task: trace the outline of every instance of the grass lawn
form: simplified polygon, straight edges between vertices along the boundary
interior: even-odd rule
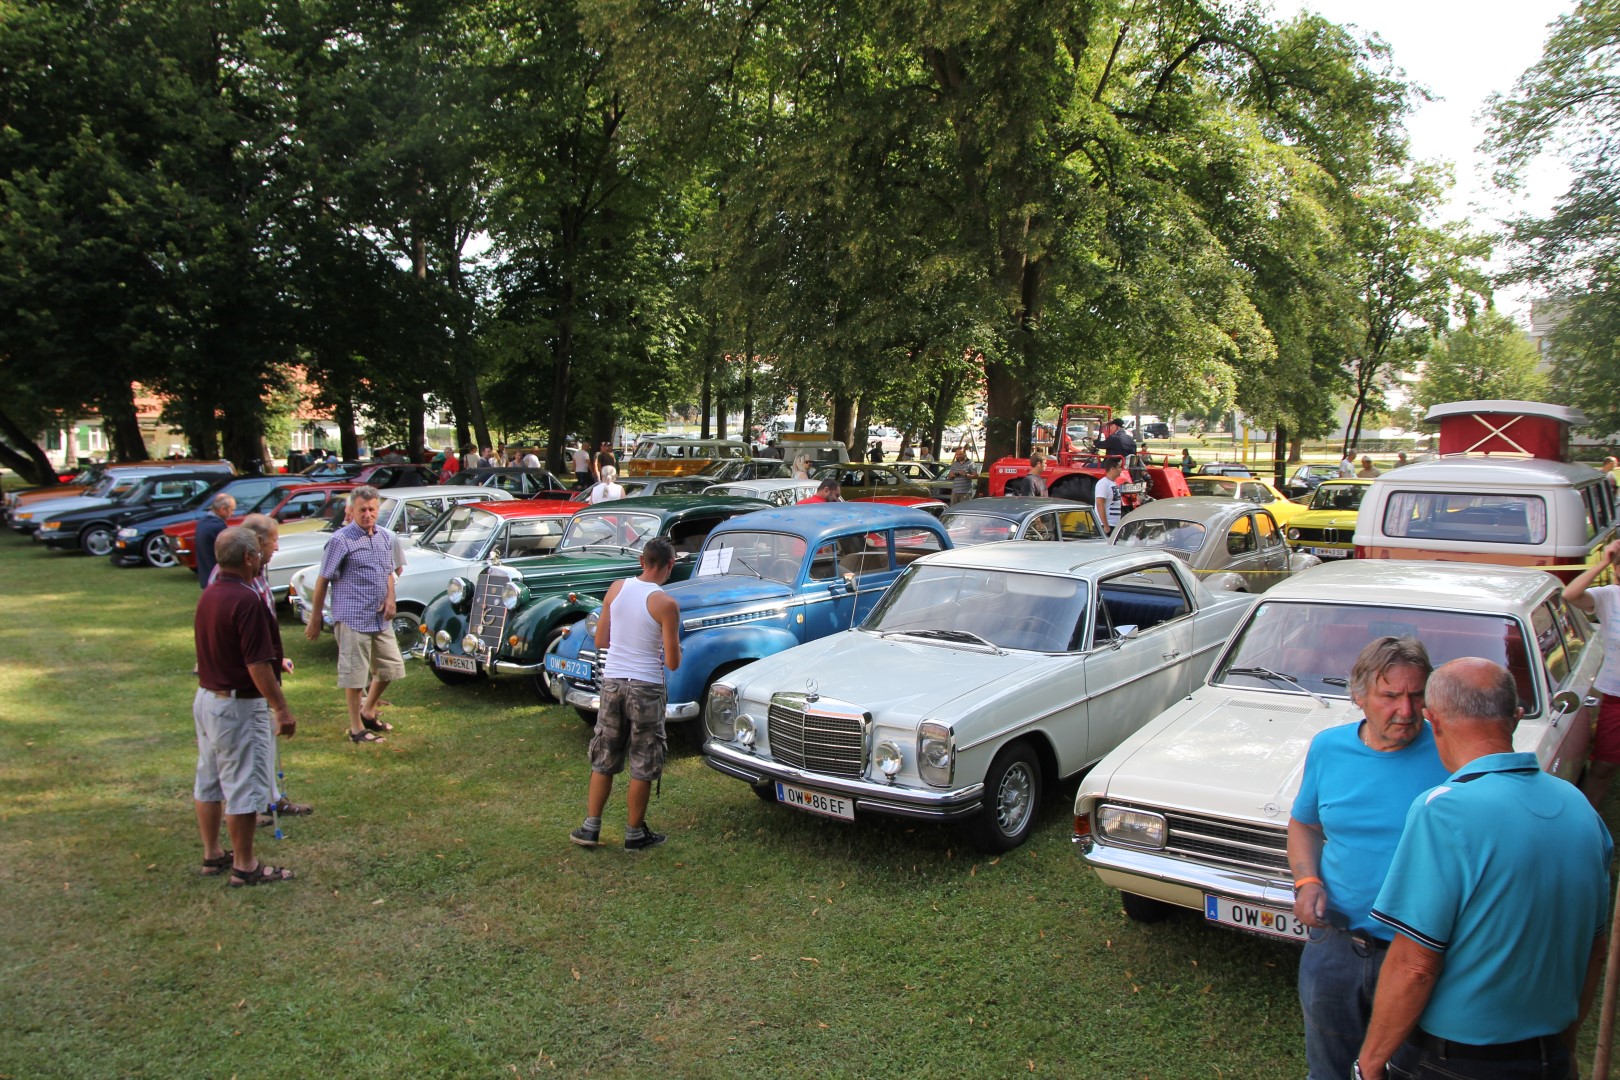
[[[1134,924],[1070,849],[1071,786],[1049,799],[1033,840],[1000,860],[973,854],[953,831],[876,819],[845,826],[768,804],[677,750],[648,818],[671,839],[651,852],[624,853],[622,790],[609,807],[602,850],[576,849],[565,837],[583,813],[588,730],[569,709],[538,707],[525,681],[444,688],[418,664],[387,694],[398,733],[382,747],[354,746],[343,736],[331,638],[310,645],[291,621],[282,628],[298,669],[287,684],[300,731],[282,753],[289,795],[316,805],[313,817],[283,821],[286,840],[261,835],[261,856],[297,870],[297,882],[242,891],[196,874],[200,851],[192,813],[191,614],[198,590],[187,571],[117,570],[104,561],[49,552],[0,535],[0,793],[0,1076],[827,1076],[1299,1077],[1304,1070],[1292,948],[1207,928],[1191,913],[1151,928]]]

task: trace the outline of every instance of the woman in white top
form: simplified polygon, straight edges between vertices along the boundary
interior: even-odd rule
[[[807,454],[801,453],[794,458],[792,465],[792,479],[805,480],[810,479],[811,460]]]
[[[592,487],[588,500],[591,504],[624,498],[625,493],[623,487],[615,482],[616,478],[616,469],[611,466],[602,466],[601,471],[601,481]]]

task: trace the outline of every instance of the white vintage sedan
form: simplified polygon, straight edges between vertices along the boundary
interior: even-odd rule
[[[965,821],[980,848],[1001,852],[1025,841],[1043,793],[1098,760],[1143,722],[1192,690],[1254,598],[1205,588],[1177,558],[1162,552],[1124,552],[1101,542],[1011,542],[943,552],[913,562],[861,625],[722,675],[709,691],[705,761],[718,771],[748,783],[761,798],[848,822],[867,813],[943,822]]]
[[[1254,607],[1201,688],[1152,720],[1101,761],[1081,783],[1075,809],[1075,840],[1105,883],[1121,890],[1127,915],[1153,922],[1177,905],[1202,912],[1209,922],[1301,942],[1305,931],[1293,918],[1293,885],[1286,857],[1286,829],[1311,739],[1321,730],[1362,718],[1347,694],[1350,666],[1365,644],[1381,636],[1413,636],[1423,643],[1436,666],[1458,657],[1480,656],[1505,666],[1515,678],[1524,715],[1514,737],[1515,750],[1536,753],[1544,770],[1572,780],[1585,762],[1596,698],[1588,700],[1603,654],[1585,615],[1562,600],[1560,581],[1537,569],[1429,562],[1360,560],[1319,565],[1279,583]]]

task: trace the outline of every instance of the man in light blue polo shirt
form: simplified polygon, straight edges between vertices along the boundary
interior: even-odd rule
[[[1569,1051],[1592,996],[1606,947],[1609,862],[1613,844],[1602,821],[1576,787],[1541,772],[1534,754],[1513,752],[1512,735],[1521,711],[1513,678],[1505,669],[1481,658],[1464,658],[1441,666],[1428,681],[1425,707],[1442,761],[1453,772],[1446,782],[1416,798],[1372,915],[1397,932],[1380,977],[1371,1023],[1355,1071],[1368,1080],[1395,1077],[1534,1077],[1549,1080],[1573,1076]]]

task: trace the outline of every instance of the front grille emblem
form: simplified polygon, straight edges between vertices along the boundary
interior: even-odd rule
[[[812,678],[806,681],[807,702],[812,703],[819,700],[819,687],[816,679]]]

